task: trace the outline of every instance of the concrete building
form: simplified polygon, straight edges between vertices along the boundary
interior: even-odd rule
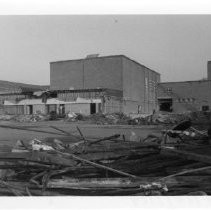
[[[207,64],[207,75],[208,73],[207,77],[209,77],[206,79],[211,80],[211,61],[208,61]]]
[[[127,114],[132,113],[152,113],[157,108],[156,91],[156,87],[160,79],[160,74],[129,58],[123,55],[116,55],[112,56],[96,57],[91,57],[83,59],[59,61],[50,63],[50,90],[54,91],[58,91],[58,97],[63,99],[65,97],[69,102],[77,100],[71,95],[75,94],[83,94],[82,98],[93,99],[92,95],[85,94],[87,92],[94,91],[98,89],[106,89],[107,91],[103,98],[99,94],[98,99],[101,100],[100,104],[102,112],[123,112]],[[95,107],[94,103],[90,103],[90,113],[94,113]],[[63,94],[62,91],[66,91]]]
[[[44,92],[45,89],[39,87],[29,86],[25,89],[22,88],[25,86],[19,84],[15,86],[15,89],[8,88],[7,91],[0,92],[0,99],[4,108],[4,112],[10,114],[31,114],[40,113],[47,114],[53,111],[61,114],[65,114],[71,112],[86,114],[103,113],[124,112],[125,114],[138,113],[151,113],[157,109],[156,89],[157,85],[160,81],[160,74],[127,57],[123,55],[113,55],[115,56],[93,57],[88,57],[84,59],[50,62],[50,90]],[[37,95],[35,92],[41,89],[41,93]]]
[[[158,98],[159,110],[162,111],[166,111],[180,113],[188,111],[206,111],[210,110],[211,106],[211,80],[201,80],[197,81],[174,82],[159,83],[158,87]]]
[[[190,81],[180,82],[168,82],[158,84],[157,93],[159,108],[160,111],[166,111],[180,113],[188,111],[210,111],[211,107],[211,62],[209,61],[208,60],[207,67],[207,73],[208,75],[207,80]]]

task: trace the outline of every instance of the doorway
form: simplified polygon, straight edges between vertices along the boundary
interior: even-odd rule
[[[173,107],[173,102],[172,98],[167,98],[169,99],[158,99],[159,106],[159,110],[161,111],[172,112],[173,110],[172,105]]]
[[[96,104],[95,103],[91,103],[90,106],[90,114],[95,114],[96,112]]]
[[[33,113],[33,105],[27,105],[27,114],[32,115]]]
[[[59,107],[59,115],[64,115],[65,113],[65,105],[64,104],[60,104]]]

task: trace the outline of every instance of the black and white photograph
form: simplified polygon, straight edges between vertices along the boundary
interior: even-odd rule
[[[0,157],[0,197],[28,196],[32,197],[43,196],[111,197],[119,196],[123,199],[127,196],[138,197],[207,196],[211,195],[211,34],[211,14],[107,14],[75,15],[71,14],[21,15],[0,15]]]

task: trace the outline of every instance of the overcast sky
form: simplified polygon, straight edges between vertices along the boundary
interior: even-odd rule
[[[86,55],[98,53],[102,56],[107,55],[123,54],[160,73],[162,81],[180,81],[201,79],[207,76],[207,61],[211,59],[211,16],[194,15],[194,16],[183,15],[172,16],[166,15],[112,16],[66,16],[0,16],[0,80],[4,80],[29,83],[38,84],[49,84],[50,78],[50,69],[49,62],[60,60],[84,58]]]

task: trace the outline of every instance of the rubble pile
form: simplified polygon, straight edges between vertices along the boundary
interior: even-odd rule
[[[132,117],[135,122],[136,123],[140,125],[145,124],[176,124],[186,120],[190,120],[195,123],[199,122],[200,123],[206,123],[210,121],[211,119],[211,112],[205,112],[200,111],[196,112],[187,112],[178,114],[176,113],[162,112],[158,112],[151,115],[135,115]]]
[[[9,121],[13,119],[14,117],[14,115],[0,114],[0,121]]]
[[[69,113],[66,118],[66,121],[72,122],[76,121],[80,121],[85,122],[91,124],[108,125],[120,124],[127,125],[131,122],[128,121],[132,120],[130,117],[125,115],[126,114],[120,113],[104,114],[96,113],[98,114],[87,115],[83,115],[79,113]]]
[[[175,124],[181,122],[185,120],[190,120],[196,123],[208,123],[211,119],[211,112],[188,112],[180,114],[165,112],[159,112],[152,114],[148,115],[144,114],[134,114],[128,115],[121,113],[112,113],[104,114],[98,113],[90,115],[86,115],[79,113],[75,113],[71,112],[65,115],[59,115],[55,112],[52,112],[48,115],[39,114],[27,115],[0,115],[0,120],[8,121],[27,122],[45,121],[50,120],[54,120],[63,119],[68,122],[78,122],[91,124],[106,125],[154,125],[163,124],[170,125]]]
[[[146,125],[167,124],[174,124],[189,118],[190,117],[180,114],[159,113],[151,115],[138,114],[134,115],[126,115],[122,113],[101,114],[96,114],[88,115],[88,116],[77,113],[69,113],[67,116],[66,121],[72,122],[76,121],[80,121],[85,122],[92,124],[111,125]]]
[[[34,122],[41,121],[45,121],[49,119],[48,116],[40,114],[34,114],[32,115],[17,115],[12,118],[13,121],[20,122]]]
[[[31,122],[44,121],[49,120],[49,116],[41,114],[25,115],[9,115],[4,114],[0,115],[0,121],[9,121],[24,122]]]
[[[209,123],[210,120],[211,122],[211,112],[206,111],[208,112],[197,111],[199,112],[188,112],[183,114],[193,122],[204,123]]]
[[[139,141],[130,141],[119,134],[97,139],[85,138],[77,126],[80,136],[76,136],[64,131],[67,134],[65,138],[49,138],[44,140],[34,139],[28,142],[19,141],[12,147],[5,147],[0,153],[0,195],[23,195],[27,196],[46,195],[52,196],[59,195],[130,195],[211,195],[211,181],[210,177],[211,165],[211,156],[209,156],[211,147],[208,141],[205,143],[199,142],[195,143],[185,140],[184,135],[192,137],[195,136],[186,131],[192,126],[190,122],[185,121],[169,130],[163,130],[163,138],[154,136],[148,136],[145,140]],[[209,140],[208,135],[200,131],[195,130],[194,132],[205,136]],[[173,141],[170,139],[177,139],[178,141]]]

